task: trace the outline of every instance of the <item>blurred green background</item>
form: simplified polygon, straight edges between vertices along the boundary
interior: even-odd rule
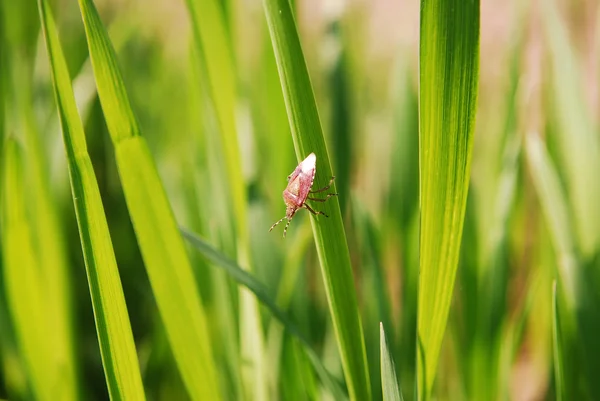
[[[600,325],[600,149],[598,131],[600,60],[600,3],[594,0],[485,0],[481,4],[479,89],[471,175],[459,265],[433,393],[437,400],[536,400],[557,399],[600,400]],[[419,271],[419,0],[297,0],[292,3],[337,186],[363,328],[373,399],[381,399],[379,321],[383,323],[404,399],[414,400],[417,299]],[[73,351],[78,400],[106,400],[109,396],[99,348],[46,49],[40,29],[38,6],[34,0],[0,0],[0,133],[15,140],[23,154],[23,208],[32,238],[32,252],[38,260],[56,257],[64,262],[63,283],[52,283],[53,274],[34,285],[45,290],[38,301],[7,289],[6,259],[0,259],[0,400],[36,400],[15,328],[14,299],[49,306],[53,301],[52,289],[60,288],[74,329],[67,342]],[[198,233],[222,253],[240,261],[234,199],[208,88],[194,43],[190,13],[184,1],[96,0],[96,6],[113,43],[129,97],[179,225]],[[269,227],[286,213],[281,194],[297,162],[263,6],[259,0],[219,1],[233,58],[236,94],[234,110],[241,172],[247,201],[248,259],[254,274],[302,332],[328,370],[343,382],[342,368],[307,211],[297,213],[283,241],[280,227],[269,233]],[[147,400],[189,400],[167,339],[128,212],[103,112],[98,98],[81,16],[76,1],[50,1],[84,126],[88,149],[102,197],[128,311]],[[213,342],[212,350],[223,400],[262,399],[247,389],[242,372],[249,363],[240,348],[246,337],[240,327],[239,295],[234,281],[191,246],[187,247]],[[300,344],[281,331],[266,308],[259,309],[263,370],[264,400],[336,399],[321,382]],[[53,313],[46,311],[51,323],[41,337],[61,336]],[[48,207],[53,229],[40,228],[39,209]],[[554,332],[563,338],[553,344],[553,318],[565,325]],[[558,280],[557,312],[553,308],[553,281]],[[31,311],[31,330],[44,330]],[[2,231],[2,256],[11,244]]]

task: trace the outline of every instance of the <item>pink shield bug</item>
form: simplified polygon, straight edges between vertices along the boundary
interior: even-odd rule
[[[301,208],[305,208],[315,215],[323,215],[329,217],[323,212],[312,209],[305,201],[310,200],[320,202],[324,202],[331,197],[339,194],[335,193],[328,193],[326,198],[316,198],[309,196],[311,194],[323,192],[329,189],[335,177],[331,178],[328,185],[315,191],[311,191],[316,171],[316,157],[314,153],[310,153],[296,168],[291,175],[288,176],[288,184],[286,188],[283,192],[283,198],[286,205],[286,215],[271,226],[270,231],[285,219],[288,220],[283,232],[283,238],[285,238],[288,226],[296,212]]]

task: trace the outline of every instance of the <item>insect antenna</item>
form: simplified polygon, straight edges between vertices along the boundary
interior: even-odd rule
[[[286,219],[286,216],[285,216],[271,226],[269,230],[270,233],[273,229],[274,228],[279,224],[285,219]],[[286,229],[288,224],[289,226],[289,220],[288,223],[286,226]]]

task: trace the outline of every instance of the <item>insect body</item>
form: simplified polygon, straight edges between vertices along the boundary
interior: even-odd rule
[[[305,200],[324,202],[332,196],[339,195],[336,193],[329,193],[324,199],[311,197],[310,194],[323,192],[329,189],[335,177],[331,178],[329,184],[325,187],[315,191],[311,191],[316,171],[316,157],[314,153],[310,153],[296,168],[292,174],[288,176],[288,184],[286,188],[283,192],[283,198],[286,205],[286,215],[270,227],[270,231],[285,219],[287,219],[287,223],[284,229],[283,236],[285,238],[288,226],[296,212],[301,208],[305,208],[315,215],[322,215],[328,217],[323,211],[316,211],[307,204]]]

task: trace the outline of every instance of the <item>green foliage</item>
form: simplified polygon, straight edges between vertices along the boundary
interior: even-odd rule
[[[600,212],[597,206],[600,202],[600,182],[591,176],[589,172],[600,170],[600,142],[587,111],[579,80],[580,70],[576,57],[569,43],[568,34],[558,15],[554,0],[546,0],[543,4],[543,14],[544,31],[547,38],[550,68],[551,95],[552,109],[555,113],[550,114],[551,121],[557,123],[556,138],[558,160],[564,180],[570,215],[574,218],[572,223],[578,249],[584,257],[589,257],[597,251],[600,238],[600,229],[597,224],[600,219]]]
[[[68,162],[72,192],[78,224],[96,323],[97,332],[110,398],[115,400],[137,399],[142,401],[145,397],[134,342],[114,252],[95,175],[87,149],[83,127],[78,114],[70,79],[53,18],[45,0],[38,0],[40,17],[49,57],[58,108]]]
[[[60,379],[53,383],[52,394],[59,395],[68,401],[78,398],[78,376],[74,352],[76,347],[72,326],[71,277],[65,243],[65,229],[60,220],[60,211],[53,192],[51,178],[48,172],[50,165],[44,146],[44,137],[35,122],[36,113],[32,61],[35,57],[35,46],[38,32],[37,15],[30,11],[35,9],[35,4],[28,1],[15,3],[3,2],[0,6],[3,32],[0,36],[4,57],[2,71],[4,107],[4,131],[23,145],[23,157],[25,165],[22,175],[24,182],[22,203],[27,217],[25,223],[29,226],[31,247],[38,275],[45,288],[41,296],[44,313],[52,324],[52,331],[44,339],[44,346],[49,348],[50,370],[60,369]]]
[[[350,262],[350,258],[341,216],[338,198],[334,197],[320,207],[329,218],[310,216],[322,273],[346,379],[351,400],[369,400],[371,396],[362,326],[360,320]],[[266,0],[263,2],[276,59],[293,140],[298,160],[302,160],[312,152],[316,155],[318,173],[314,181],[314,188],[322,188],[326,186],[333,175],[311,83],[301,47],[292,10],[287,0]],[[335,182],[331,187],[331,192],[336,193]]]
[[[247,221],[247,199],[244,186],[236,125],[236,78],[233,67],[231,46],[223,12],[216,0],[186,0],[191,19],[195,48],[195,56],[199,58],[198,69],[200,78],[205,85],[205,92],[200,95],[211,105],[209,118],[215,119],[220,142],[219,153],[223,156],[226,175],[218,177],[225,180],[230,201],[232,205],[235,229],[235,238],[232,242],[236,247],[238,260],[243,267],[252,270],[250,262],[249,235]],[[257,301],[243,288],[240,293],[240,329],[242,334],[241,347],[242,358],[250,362],[245,368],[246,387],[252,388],[248,395],[252,398],[267,399],[266,380],[266,368],[263,361],[263,336],[260,330],[260,319]]]
[[[377,6],[372,2],[327,2],[320,8],[301,1],[267,0],[260,2],[189,0],[175,2],[0,0],[0,399],[13,400],[288,400],[501,400],[518,398],[600,400],[600,341],[600,244],[598,164],[600,149],[596,103],[598,45],[590,38],[598,18],[589,7],[564,7],[556,0],[544,0],[534,7],[526,2],[495,2],[426,0]],[[298,211],[284,238],[268,228],[284,214],[285,177],[312,151],[317,155],[314,190],[336,176],[330,191],[339,193],[325,202],[306,202],[330,217]]]
[[[418,391],[420,399],[428,399],[432,388],[451,301],[459,255],[469,183],[471,158],[478,87],[479,55],[479,1],[447,1],[423,0],[421,6],[420,67],[420,140],[419,144],[420,166],[420,259],[418,333]]]
[[[564,386],[563,360],[562,339],[561,339],[559,314],[558,309],[558,301],[556,287],[556,280],[553,284],[552,293],[553,325],[552,323],[553,339],[554,376],[556,396],[557,401],[562,401],[564,398],[563,386]]]
[[[394,363],[391,357],[387,344],[383,324],[380,324],[380,350],[381,372],[381,377],[383,393],[383,400],[388,401],[400,401],[403,399],[399,389]]]
[[[308,357],[324,384],[328,386],[331,393],[335,395],[335,399],[343,399],[345,397],[334,377],[330,374],[322,364],[317,355],[311,348],[309,343],[305,337],[294,324],[276,304],[276,302],[270,295],[264,285],[247,272],[230,260],[199,237],[193,234],[183,230],[184,235],[192,244],[196,248],[208,259],[212,261],[216,265],[225,269],[230,276],[239,284],[249,289],[263,305],[267,307],[291,335],[295,337],[303,347]]]
[[[52,350],[45,336],[51,326],[46,301],[46,288],[41,278],[40,269],[32,239],[32,228],[26,216],[24,184],[24,166],[23,153],[14,139],[8,139],[4,146],[2,188],[2,221],[4,289],[17,340],[34,398],[41,400],[55,400],[59,395],[54,384],[60,381],[53,361]]]
[[[189,394],[194,399],[220,399],[219,391],[206,320],[190,263],[169,202],[145,140],[141,135],[116,60],[116,55],[94,5],[90,0],[81,0],[80,6],[100,100],[115,150],[117,164],[129,210],[152,287],[174,356]]]

